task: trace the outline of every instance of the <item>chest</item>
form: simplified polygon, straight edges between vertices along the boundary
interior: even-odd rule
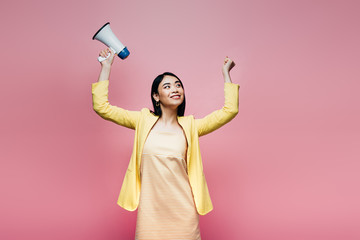
[[[148,154],[162,155],[169,156],[175,156],[185,158],[187,149],[187,143],[185,135],[183,132],[161,131],[153,128],[150,132],[144,144],[143,153]]]

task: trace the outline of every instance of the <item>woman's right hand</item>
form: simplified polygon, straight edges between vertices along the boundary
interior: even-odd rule
[[[106,56],[110,53],[110,57],[105,60],[99,63],[103,66],[102,67],[106,66],[107,67],[111,67],[112,64],[114,60],[114,56],[115,56],[114,52],[109,49],[111,48],[107,48],[103,50],[99,53],[99,56],[106,58]]]

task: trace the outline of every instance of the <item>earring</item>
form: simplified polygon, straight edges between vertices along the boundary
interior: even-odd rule
[[[157,107],[160,106],[160,101],[157,101],[156,104]]]

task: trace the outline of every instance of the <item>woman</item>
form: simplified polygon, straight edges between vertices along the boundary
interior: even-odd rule
[[[105,58],[110,52],[110,57],[101,63],[102,66],[98,82],[92,84],[93,106],[95,112],[105,119],[135,130],[133,152],[124,179],[117,203],[126,210],[133,211],[138,208],[135,239],[201,239],[199,225],[199,214],[204,215],[213,209],[203,170],[198,138],[215,130],[227,123],[237,115],[238,109],[239,85],[232,83],[229,73],[235,64],[226,56],[222,69],[224,79],[225,103],[223,108],[212,113],[201,119],[195,119],[192,115],[184,117],[185,103],[185,98],[183,85],[180,79],[174,74],[167,72],[156,77],[152,85],[151,98],[153,103],[154,111],[144,108],[140,111],[129,111],[122,108],[110,105],[108,101],[108,90],[110,70],[115,56],[108,48],[98,54]]]

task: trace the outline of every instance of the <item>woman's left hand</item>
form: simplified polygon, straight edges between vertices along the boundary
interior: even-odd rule
[[[229,59],[227,55],[225,59],[224,58],[224,63],[222,68],[223,74],[227,73],[227,75],[230,71],[235,65],[235,64],[230,58]]]

